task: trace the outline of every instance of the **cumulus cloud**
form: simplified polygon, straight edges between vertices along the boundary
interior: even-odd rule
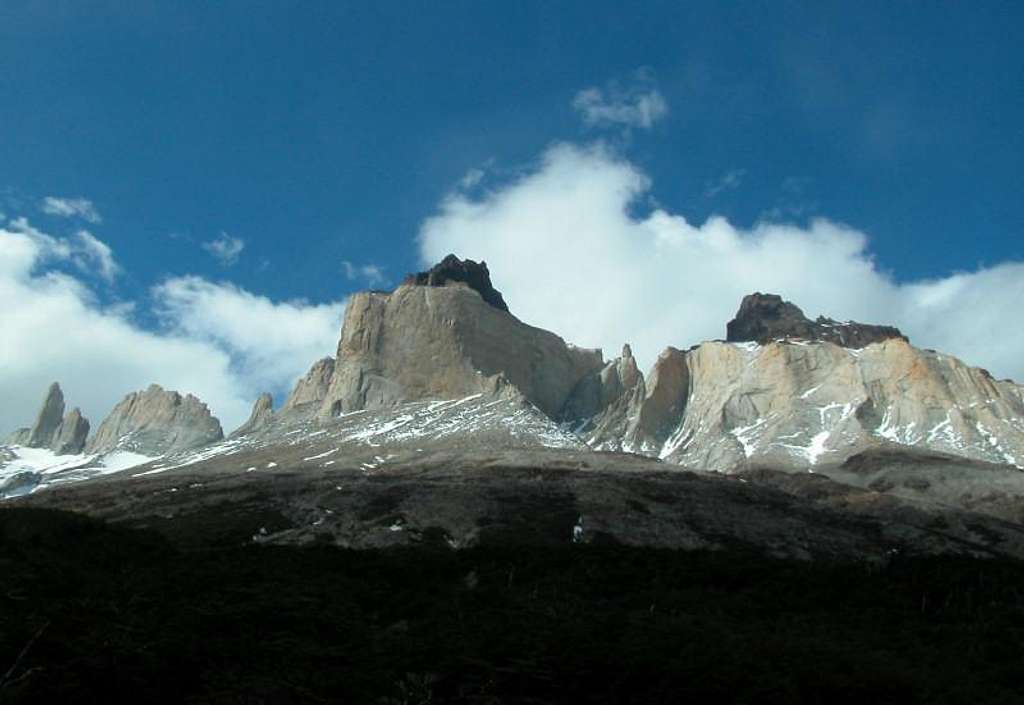
[[[78,218],[94,224],[102,223],[102,218],[98,211],[90,200],[82,197],[67,198],[48,196],[43,199],[41,208],[44,213],[60,217],[73,218]]]
[[[349,261],[342,261],[342,267],[346,277],[350,281],[361,280],[371,287],[385,283],[387,280],[380,266],[372,264],[360,265],[356,265]]]
[[[196,276],[170,278],[154,288],[153,295],[158,304],[156,311],[166,330],[177,336],[208,343],[228,353],[232,360],[235,373],[252,389],[280,391],[306,372],[312,362],[333,351],[338,341],[344,302],[337,302],[315,305],[300,300],[275,303],[265,297],[256,295],[230,283],[214,283]]]
[[[574,98],[572,105],[579,112],[586,126],[597,127],[622,126],[627,128],[638,128],[649,129],[658,120],[667,115],[668,109],[667,103],[659,91],[654,87],[650,73],[642,70],[635,73],[631,81],[626,86],[616,81],[611,81],[603,88],[591,87],[580,91]]]
[[[235,264],[244,248],[244,242],[242,239],[230,236],[226,233],[222,232],[216,239],[202,243],[201,247],[212,255],[220,262],[222,266],[229,267]]]
[[[300,302],[275,303],[230,285],[214,284],[195,278],[168,280],[155,291],[165,329],[155,332],[143,329],[130,318],[133,305],[103,306],[84,281],[53,266],[73,255],[77,242],[48,236],[21,220],[14,226],[0,228],[0,393],[0,435],[30,423],[49,382],[60,381],[70,404],[79,406],[96,425],[124,394],[156,382],[164,387],[197,394],[230,431],[244,420],[259,391],[285,392],[312,361],[334,350],[343,305],[310,306]],[[259,349],[258,335],[266,340],[266,351]]]
[[[826,219],[813,220],[806,227],[769,223],[742,230],[720,216],[697,225],[660,207],[638,216],[636,209],[650,192],[651,180],[638,168],[601,144],[584,147],[562,143],[547,150],[537,169],[500,188],[476,197],[458,190],[442,202],[437,213],[422,224],[419,250],[425,265],[450,252],[488,262],[496,287],[502,290],[513,312],[525,322],[555,331],[574,343],[615,353],[627,341],[647,367],[667,344],[685,348],[702,340],[724,338],[726,322],[733,316],[743,295],[756,291],[779,293],[801,306],[807,314],[899,325],[917,346],[938,348],[998,374],[1024,380],[1024,329],[1006,323],[1019,319],[1019,302],[1024,296],[1024,262],[1011,262],[932,280],[900,283],[876,267],[866,233]]]

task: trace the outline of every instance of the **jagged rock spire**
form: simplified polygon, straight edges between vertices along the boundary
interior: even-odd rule
[[[257,399],[252,409],[250,416],[246,422],[231,434],[232,438],[243,436],[254,432],[263,428],[269,424],[273,417],[273,398],[269,393],[263,392]]]
[[[54,435],[61,423],[63,418],[65,404],[62,390],[58,382],[53,382],[50,386],[35,422],[31,429],[26,445],[39,448],[49,447],[53,440]]]
[[[80,453],[84,447],[90,426],[89,421],[83,416],[78,408],[73,409],[68,415],[64,416],[65,401],[62,390],[58,382],[54,382],[49,387],[41,408],[32,427],[18,429],[6,439],[11,445],[21,445],[37,448],[48,448],[60,455]]]
[[[54,434],[50,446],[53,451],[59,455],[76,454],[81,453],[85,446],[90,428],[89,420],[83,416],[80,409],[76,407],[66,415]]]

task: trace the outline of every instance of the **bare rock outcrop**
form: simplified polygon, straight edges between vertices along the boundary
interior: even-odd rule
[[[207,406],[192,394],[182,395],[154,384],[144,391],[130,393],[118,404],[101,424],[96,434],[86,446],[89,453],[102,453],[117,450],[126,450],[152,456],[156,456],[197,447],[221,440],[223,433],[220,423],[210,412]]]
[[[657,358],[646,384],[646,396],[638,408],[632,437],[626,439],[632,448],[647,452],[661,448],[683,417],[689,395],[689,369],[686,363],[686,353],[673,347],[668,347]]]
[[[807,318],[799,307],[775,294],[754,293],[744,297],[735,318],[727,324],[727,341],[768,343],[774,340],[791,338],[829,342],[846,347],[857,348],[892,338],[907,339],[897,328],[853,322],[839,322],[829,318],[821,317],[813,321]]]
[[[50,447],[57,455],[77,454],[82,452],[85,447],[90,428],[90,423],[81,413],[80,409],[76,407],[64,417],[54,434]]]
[[[63,394],[59,384],[55,381],[49,388],[43,404],[31,429],[26,444],[31,447],[44,448],[51,446],[54,436],[63,419],[65,404]]]
[[[488,290],[459,279],[426,272],[410,277],[393,292],[360,292],[349,298],[330,384],[319,408],[322,419],[355,410],[388,407],[402,402],[429,399],[454,399],[480,394],[508,394],[511,387],[551,418],[558,416],[576,385],[587,375],[603,366],[600,350],[586,350],[567,345],[558,335],[524,324],[494,302],[483,298]],[[480,273],[490,287],[485,267],[468,261],[462,263],[467,271]],[[441,271],[446,273],[463,271],[447,259]]]
[[[268,393],[264,392],[258,397],[246,422],[229,435],[233,438],[245,436],[267,427],[272,422],[274,414],[273,409],[273,397]]]
[[[326,396],[335,370],[335,360],[329,356],[315,362],[306,375],[297,382],[295,387],[283,406],[282,411],[288,411],[312,404],[320,404]]]
[[[562,411],[561,420],[569,422],[580,435],[593,447],[603,450],[631,449],[639,407],[647,395],[644,378],[637,365],[630,346],[626,343],[623,347],[621,356],[605,364],[603,368],[588,375],[577,385]]]
[[[1024,466],[1024,405],[1013,382],[993,380],[984,370],[967,366],[957,358],[913,347],[897,337],[859,349],[846,348],[829,342],[781,341],[768,344],[707,342],[687,352],[664,356],[656,379],[653,373],[637,427],[645,430],[640,449],[676,463],[702,469],[729,471],[757,465],[793,469],[805,469],[843,462],[848,457],[870,448],[900,446],[931,450],[993,463]]]

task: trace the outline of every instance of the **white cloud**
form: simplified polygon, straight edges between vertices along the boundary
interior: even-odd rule
[[[110,247],[85,230],[76,232],[75,237],[81,253],[79,263],[82,268],[88,271],[95,269],[98,275],[109,283],[113,281],[120,270],[119,266],[114,259],[112,251]]]
[[[202,243],[202,248],[211,254],[225,267],[229,267],[235,264],[244,248],[244,242],[242,239],[230,236],[226,233],[222,232],[216,239]]]
[[[60,217],[79,218],[93,224],[102,223],[102,218],[98,211],[90,200],[81,197],[67,198],[48,196],[43,199],[41,208],[44,213]]]
[[[746,169],[732,169],[717,180],[706,184],[704,194],[706,198],[712,198],[725,191],[735,189],[739,187],[746,173]]]
[[[342,261],[342,267],[346,277],[350,281],[361,280],[371,287],[386,283],[387,280],[381,267],[377,265],[370,264],[364,265],[356,265],[348,261]]]
[[[633,209],[650,191],[650,180],[643,172],[602,145],[585,147],[563,144],[548,149],[536,171],[477,198],[458,191],[443,201],[437,214],[424,222],[420,234],[421,258],[430,265],[449,252],[488,262],[496,288],[501,289],[513,313],[528,323],[553,330],[576,344],[600,348],[615,355],[623,342],[631,342],[639,359],[648,366],[666,345],[685,347],[703,340],[721,338],[743,295],[756,291],[779,293],[803,308],[807,314],[898,325],[918,346],[938,348],[999,375],[1024,379],[1024,328],[1010,323],[1019,320],[1019,301],[1024,299],[1024,262],[1013,262],[934,280],[900,284],[875,265],[865,233],[822,218],[804,228],[765,222],[745,231],[716,216],[697,226],[661,208],[639,216]]]
[[[586,126],[597,127],[622,126],[628,128],[638,128],[649,129],[658,120],[667,115],[668,109],[667,103],[661,94],[653,85],[653,80],[648,72],[641,70],[635,73],[629,85],[624,86],[616,81],[609,82],[604,88],[591,87],[580,91],[574,98],[572,105],[579,112]]]
[[[30,224],[24,217],[13,219],[7,226],[10,232],[15,232],[24,235],[36,245],[39,262],[62,261],[69,261],[75,264],[80,270],[97,275],[109,284],[114,280],[120,269],[114,258],[111,248],[86,230],[80,230],[70,239],[57,237],[44,233]]]
[[[301,301],[275,303],[265,297],[256,295],[229,283],[213,283],[195,275],[170,279],[155,287],[152,294],[158,303],[157,313],[168,331],[179,336],[212,344],[230,354],[235,372],[253,390],[279,391],[289,388],[296,379],[307,371],[312,362],[333,351],[338,341],[344,302],[314,305]]]
[[[82,281],[47,265],[72,256],[74,242],[61,241],[19,221],[20,227],[0,228],[0,397],[0,436],[31,422],[48,384],[60,380],[70,405],[80,405],[95,427],[123,395],[156,382],[170,389],[197,394],[220,419],[227,433],[242,422],[259,391],[285,392],[315,359],[332,352],[336,343],[342,303],[311,307],[299,302],[277,304],[229,285],[212,284],[197,278],[170,280],[156,289],[166,330],[158,333],[142,329],[130,319],[132,304],[103,307]]]

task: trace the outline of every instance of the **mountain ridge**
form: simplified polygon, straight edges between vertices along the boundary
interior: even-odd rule
[[[395,290],[354,293],[347,306],[335,356],[316,361],[278,410],[266,393],[257,399],[249,419],[225,440],[219,424],[200,400],[156,387],[129,395],[111,413],[83,449],[89,453],[135,452],[139,463],[162,457],[154,472],[251,446],[274,447],[309,435],[332,434],[331,428],[352,428],[338,442],[401,447],[444,442],[467,448],[555,447],[641,454],[664,462],[667,467],[734,474],[769,467],[789,472],[836,473],[848,460],[873,449],[905,448],[1020,468],[1024,465],[1024,389],[941,353],[915,348],[896,327],[807,319],[799,308],[777,295],[756,293],[743,298],[735,317],[726,326],[726,340],[704,342],[687,349],[666,347],[645,377],[627,343],[619,356],[605,362],[601,351],[575,347],[553,333],[519,322],[492,284],[486,265],[450,255],[432,269],[407,277]],[[48,433],[55,415],[48,411],[41,428]]]

